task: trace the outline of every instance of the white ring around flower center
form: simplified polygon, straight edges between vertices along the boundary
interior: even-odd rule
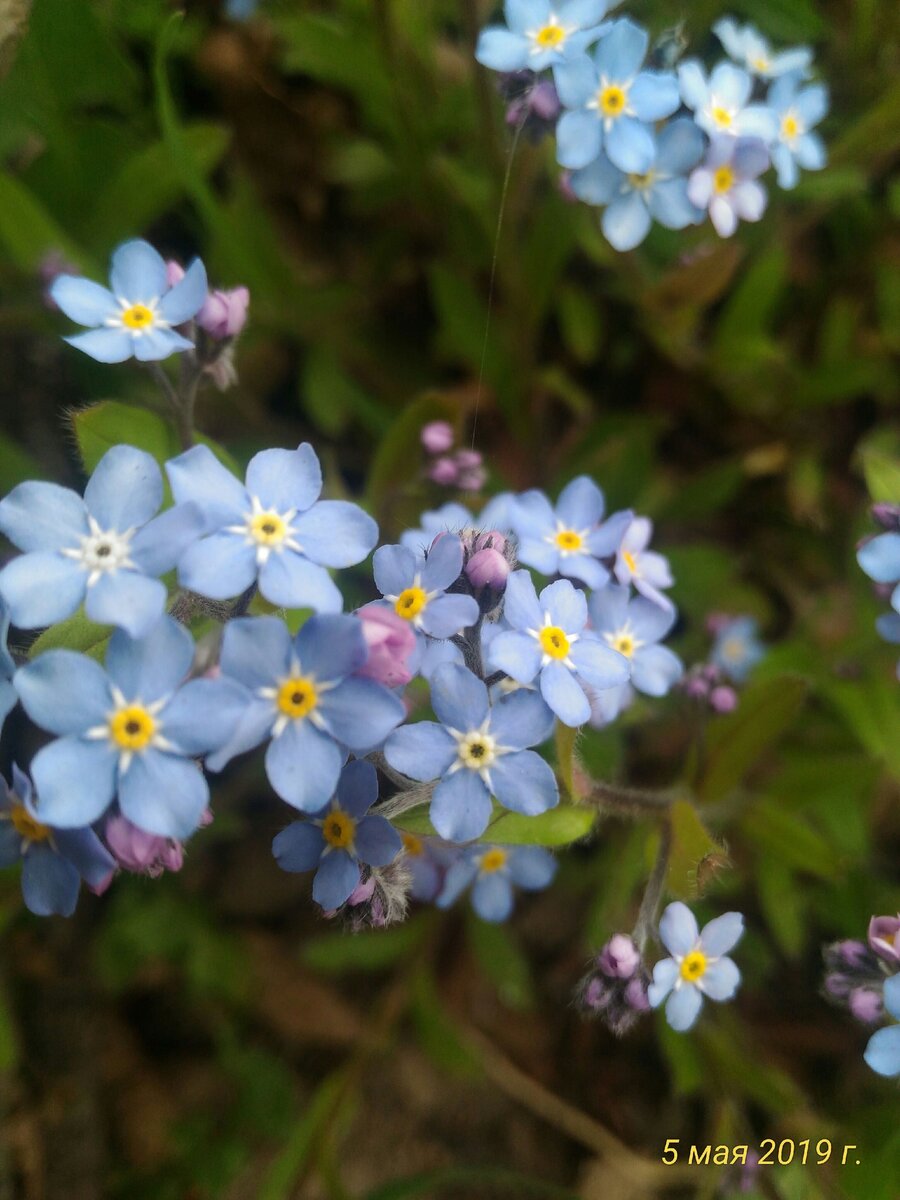
[[[135,755],[142,754],[150,748],[171,752],[176,748],[163,734],[163,724],[159,719],[159,714],[169,700],[167,696],[147,704],[138,699],[128,700],[118,688],[112,687],[113,708],[107,714],[105,723],[88,729],[83,736],[92,741],[108,740],[113,750],[119,753],[118,769],[120,776],[127,771]],[[131,729],[129,719],[133,715],[135,719],[135,727]]]
[[[226,532],[243,535],[247,544],[256,547],[257,566],[263,566],[272,552],[280,553],[286,549],[302,553],[302,545],[297,541],[292,523],[297,514],[296,508],[283,511],[265,508],[257,496],[251,496],[251,511],[245,515],[244,523],[226,527]]]
[[[88,516],[90,533],[80,538],[80,545],[76,548],[66,548],[61,551],[62,555],[73,560],[88,573],[87,586],[91,587],[105,574],[128,568],[135,569],[136,565],[130,557],[130,543],[135,532],[133,528],[121,533],[116,531],[104,531],[93,517]]]

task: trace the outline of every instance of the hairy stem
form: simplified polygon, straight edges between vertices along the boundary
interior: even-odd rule
[[[601,809],[605,808],[636,819],[650,815],[659,816],[669,809],[677,797],[675,792],[667,791],[652,791],[621,786],[603,782],[595,782],[587,801]]]
[[[661,837],[653,870],[647,883],[632,937],[642,954],[651,928],[655,926],[667,874],[672,844],[672,835],[671,822],[666,819],[661,822]]]

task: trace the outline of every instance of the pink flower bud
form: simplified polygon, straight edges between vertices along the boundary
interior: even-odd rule
[[[869,945],[873,952],[885,961],[892,964],[900,964],[900,914],[896,917],[888,916],[872,917],[868,929],[868,939]]]
[[[503,554],[491,547],[477,551],[465,565],[465,572],[471,584],[476,588],[490,587],[496,590],[504,588],[510,572],[510,566]]]
[[[709,698],[710,704],[714,711],[720,714],[726,714],[734,711],[738,705],[738,696],[736,692],[733,688],[726,686],[719,686],[712,690]]]
[[[182,265],[175,260],[169,260],[166,264],[167,281],[169,288],[173,287],[183,279],[185,271]]]
[[[462,490],[470,492],[478,492],[484,487],[487,480],[487,473],[482,467],[460,472],[458,480],[458,485]]]
[[[470,547],[466,546],[467,551],[473,552],[485,549],[493,549],[506,556],[509,542],[507,535],[495,530],[491,530],[476,535]]]
[[[450,450],[454,443],[454,431],[449,422],[439,420],[427,423],[422,429],[420,436],[422,445],[429,454],[443,454]]]
[[[608,941],[599,954],[597,964],[600,970],[610,978],[630,979],[635,973],[641,962],[641,957],[636,945],[630,936],[622,934],[614,934]]]
[[[873,1024],[880,1020],[883,1013],[884,1006],[881,992],[873,988],[859,987],[852,990],[849,997],[849,1009],[854,1018],[865,1024]]]
[[[359,609],[356,614],[362,622],[364,635],[368,648],[368,659],[358,674],[393,688],[407,684],[413,676],[407,664],[416,646],[416,638],[410,624],[384,605],[374,603]]]
[[[105,838],[110,851],[123,869],[132,873],[145,874],[155,877],[162,874],[164,870],[179,871],[183,864],[183,848],[181,842],[150,834],[140,829],[123,816],[114,814],[106,823]]]
[[[457,483],[459,475],[457,466],[453,459],[448,457],[442,457],[435,460],[428,469],[428,476],[434,482],[442,486],[451,486]]]
[[[197,324],[215,339],[223,339],[238,336],[246,322],[250,296],[247,287],[238,287],[230,290],[216,290],[210,292],[196,317]]]
[[[859,969],[874,965],[866,945],[861,940],[853,939],[846,939],[833,945],[830,950],[831,957],[834,962],[852,969]]]
[[[455,458],[456,463],[461,471],[467,471],[482,467],[483,461],[483,457],[479,452],[472,450],[461,450],[456,453]]]
[[[625,989],[625,1001],[629,1008],[636,1012],[647,1012],[650,1008],[646,980],[638,974],[629,980]]]

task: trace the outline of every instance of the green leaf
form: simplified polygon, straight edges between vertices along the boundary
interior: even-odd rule
[[[575,779],[576,756],[575,751],[579,730],[566,725],[557,720],[554,737],[558,772],[570,798],[576,798]]]
[[[590,808],[564,804],[538,816],[526,816],[505,810],[495,802],[491,822],[479,841],[510,845],[537,845],[550,847],[567,845],[587,836],[592,830],[596,815]],[[435,831],[428,817],[428,805],[422,805],[407,812],[397,818],[397,824],[406,831],[422,836],[435,836]]]
[[[799,676],[786,675],[753,684],[747,688],[735,713],[718,721],[710,730],[707,761],[698,789],[699,797],[706,802],[721,799],[739,785],[764,752],[779,740],[795,720],[804,704],[808,690],[807,682]]]
[[[860,452],[860,458],[867,487],[873,502],[900,503],[900,460],[872,447],[868,447]]]
[[[776,801],[762,800],[754,803],[744,814],[741,825],[744,836],[758,846],[765,854],[796,869],[804,870],[826,880],[832,880],[840,873],[842,865],[841,858],[826,839],[809,825],[802,817],[789,811]]]
[[[21,181],[7,174],[0,174],[0,243],[12,262],[24,272],[33,273],[48,251],[57,251],[74,264],[88,267],[84,255],[40,202]]]
[[[148,410],[108,400],[69,413],[86,472],[92,472],[103,455],[113,446],[122,443],[132,445],[149,453],[162,467],[166,461],[182,451],[173,427],[159,415]],[[210,439],[198,435],[197,441],[208,446],[225,466],[238,476],[241,472],[228,452]]]
[[[516,942],[513,933],[505,926],[486,922],[480,919],[471,910],[468,925],[468,937],[477,959],[485,974],[496,987],[499,998],[507,1007],[522,1011],[533,1009],[535,1001],[535,989],[529,961]]]
[[[63,621],[46,629],[32,644],[29,654],[30,659],[50,649],[65,649],[82,653],[92,653],[94,657],[100,657],[111,632],[108,626],[93,623],[86,617],[83,610],[79,609],[75,614]]]
[[[420,968],[413,976],[412,1013],[418,1039],[422,1048],[440,1069],[458,1077],[471,1077],[481,1074],[477,1058],[471,1049],[464,1042],[444,1010],[433,976],[424,968]]]
[[[388,426],[390,418],[377,402],[348,375],[334,353],[322,346],[313,346],[309,353],[302,378],[301,399],[307,411],[322,431],[334,437],[345,431],[349,423],[355,418],[373,434],[382,435]]]
[[[351,935],[344,933],[329,933],[311,939],[304,944],[301,957],[306,964],[323,973],[338,974],[350,971],[379,971],[405,957],[421,941],[427,922],[420,920],[382,930],[370,930]]]
[[[672,840],[667,877],[667,887],[669,892],[678,899],[685,900],[696,897],[702,889],[698,877],[698,867],[711,856],[721,854],[721,849],[706,829],[695,807],[688,799],[678,799],[670,807],[670,819]]]
[[[388,519],[387,511],[400,490],[417,475],[422,457],[420,430],[425,423],[440,418],[458,426],[463,416],[458,402],[441,393],[428,393],[409,404],[392,424],[375,451],[369,477],[368,494],[369,506],[384,524]]]
[[[804,890],[790,869],[782,862],[766,854],[760,854],[756,862],[757,891],[761,907],[771,934],[782,950],[790,958],[797,958],[802,952],[805,940],[806,902]]]
[[[862,683],[848,680],[828,681],[824,686],[825,695],[843,716],[847,724],[862,745],[874,756],[881,761],[896,779],[900,779],[900,698],[895,680],[871,678]]]

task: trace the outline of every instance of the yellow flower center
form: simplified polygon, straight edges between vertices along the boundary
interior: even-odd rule
[[[744,652],[744,648],[743,644],[738,638],[729,639],[722,645],[721,650],[723,657],[730,661],[738,661],[743,658]]]
[[[552,658],[561,660],[567,657],[570,650],[570,641],[565,632],[560,627],[548,626],[540,631],[539,638],[540,644],[545,654]]]
[[[422,840],[415,835],[407,832],[401,832],[401,840],[406,854],[412,857],[420,857],[424,852],[424,848]]]
[[[508,855],[505,850],[498,848],[492,848],[485,853],[481,857],[479,866],[482,873],[493,873],[499,870],[505,865]]]
[[[557,47],[564,41],[566,35],[564,30],[560,25],[552,24],[543,27],[534,35],[534,39],[537,45],[545,49],[549,49]]]
[[[329,813],[324,820],[322,828],[323,837],[330,846],[337,849],[345,849],[352,845],[355,833],[356,823],[354,819],[342,810],[337,809]]]
[[[481,770],[491,765],[496,757],[494,739],[487,735],[475,732],[467,735],[459,744],[458,754],[460,759],[465,766],[472,770]]]
[[[635,557],[629,550],[622,550],[622,557],[630,571],[633,575],[637,573],[637,562]]]
[[[734,171],[729,165],[722,165],[716,169],[713,179],[713,184],[715,193],[720,195],[731,190],[735,181]]]
[[[287,533],[287,524],[281,516],[274,512],[261,512],[252,517],[250,524],[250,534],[258,544],[271,547],[280,544],[284,539]]]
[[[783,117],[781,125],[782,134],[785,139],[791,140],[797,137],[800,131],[799,123],[796,117],[792,114],[788,114]]]
[[[141,751],[149,744],[156,730],[156,722],[150,713],[141,705],[131,705],[114,713],[109,722],[110,735],[115,744],[125,751]]]
[[[121,314],[121,321],[128,328],[135,330],[142,330],[153,324],[154,315],[151,309],[141,304],[134,304]]]
[[[399,595],[395,603],[395,613],[405,620],[412,620],[421,613],[428,603],[427,593],[420,587],[414,586],[406,589]]]
[[[307,678],[298,676],[285,680],[279,688],[276,701],[278,709],[286,716],[292,719],[301,719],[307,717],[315,708],[318,702],[318,693],[313,681]]]
[[[752,67],[759,73],[763,74],[769,71],[770,65],[769,59],[763,56],[757,56],[752,62]]]
[[[606,117],[616,117],[622,114],[625,109],[627,98],[624,89],[617,85],[609,85],[599,91],[597,98],[598,107]]]
[[[697,950],[691,952],[682,959],[680,966],[680,977],[687,982],[696,982],[704,975],[707,969],[708,961],[702,951]]]
[[[49,838],[51,832],[49,828],[33,818],[23,805],[18,804],[13,807],[10,817],[12,825],[20,837],[30,842],[42,842]]]
[[[727,109],[719,105],[714,105],[711,111],[712,118],[716,125],[721,129],[727,129],[731,127],[733,119],[732,113]]]
[[[573,552],[579,550],[583,544],[583,539],[581,535],[573,530],[562,530],[557,533],[555,538],[557,546],[564,552]]]
[[[614,636],[610,643],[611,647],[618,652],[628,658],[632,657],[636,649],[634,636],[629,633],[622,632]]]
[[[628,181],[632,188],[639,190],[643,190],[649,187],[654,182],[655,174],[652,170],[645,173],[629,173],[627,176]]]

